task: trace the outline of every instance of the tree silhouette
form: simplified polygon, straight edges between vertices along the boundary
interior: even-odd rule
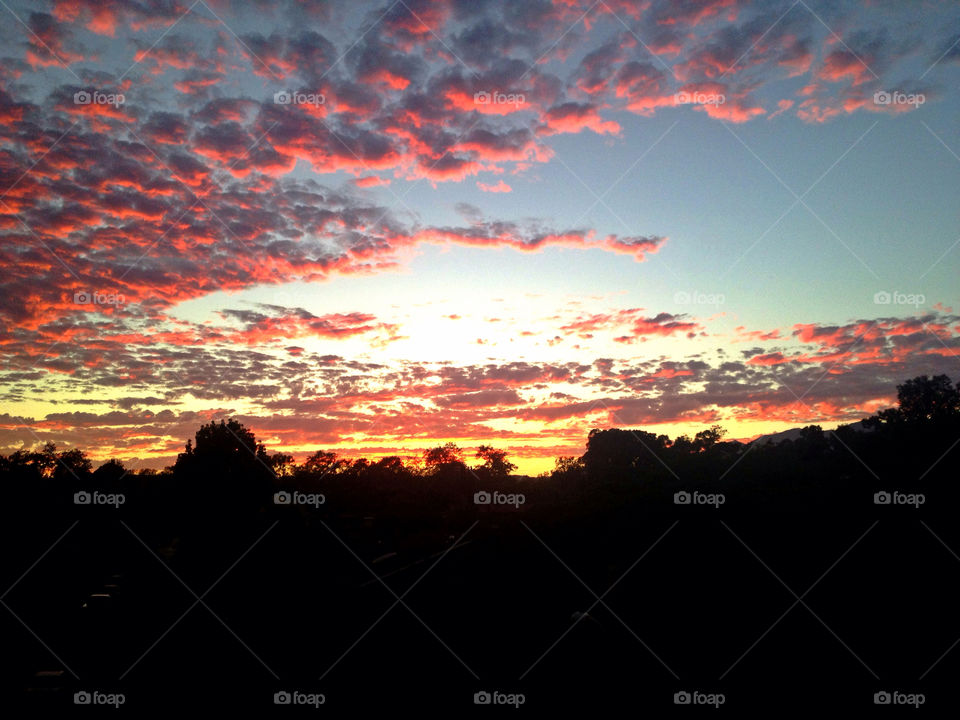
[[[8,456],[4,456],[0,462],[0,467],[7,473],[16,475],[23,479],[51,478],[57,463],[57,457],[56,444],[47,441],[40,449],[32,450],[20,449]]]
[[[707,450],[712,447],[722,439],[726,434],[726,430],[718,425],[714,425],[710,428],[696,433],[694,441],[694,445],[698,451]]]
[[[75,484],[83,484],[89,477],[92,467],[92,463],[83,451],[77,448],[57,453],[52,473],[54,481]]]
[[[944,374],[928,378],[925,374],[906,381],[897,387],[898,391],[899,410],[904,420],[910,423],[918,423],[930,421],[941,421],[957,417],[960,412],[960,388],[953,386],[949,377]]]
[[[583,459],[572,456],[560,456],[555,459],[555,465],[554,474],[582,474],[584,471]]]
[[[403,459],[398,456],[388,456],[382,458],[370,466],[378,471],[395,475],[400,474],[405,470]]]
[[[173,472],[183,493],[197,509],[195,514],[212,513],[217,508],[222,510],[231,509],[240,513],[246,513],[266,503],[273,489],[276,476],[273,469],[276,462],[267,452],[263,444],[257,441],[253,432],[234,419],[201,425],[195,435],[195,443],[187,442],[185,451],[178,456]]]
[[[240,476],[253,474],[257,475],[270,468],[270,459],[263,444],[257,441],[253,432],[234,419],[230,419],[227,423],[221,420],[219,424],[214,421],[201,426],[197,431],[195,437],[195,445],[188,440],[185,452],[180,454],[174,467],[174,472],[189,472],[198,469],[208,470],[218,475]]]
[[[463,452],[454,442],[449,442],[444,445],[426,450],[423,455],[424,464],[428,470],[433,470],[449,466],[464,465]]]
[[[327,451],[318,450],[305,461],[302,468],[305,473],[317,479],[330,474],[341,472],[350,466],[350,461],[339,457],[336,453]]]
[[[491,446],[484,445],[480,445],[477,449],[475,457],[484,461],[478,469],[491,478],[496,479],[501,479],[510,475],[510,473],[517,469],[517,466],[506,459],[507,454],[506,451],[496,449]]]
[[[278,477],[285,477],[292,474],[296,466],[295,459],[292,454],[278,452],[270,455],[269,456],[268,462],[274,474]]]
[[[111,459],[99,466],[92,474],[91,479],[99,486],[112,486],[121,480],[128,472],[121,461],[115,459]]]
[[[605,430],[594,429],[589,432],[587,443],[587,450],[583,456],[583,460],[588,476],[592,479],[616,479],[635,478],[640,470],[648,470],[661,464],[660,456],[666,449],[670,439],[665,435],[658,436],[642,430],[625,430],[614,428]]]

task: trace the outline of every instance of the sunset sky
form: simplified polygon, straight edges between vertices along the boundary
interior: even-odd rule
[[[334,450],[348,456],[413,455],[442,442],[503,447],[526,474],[547,470],[557,455],[580,455],[591,427],[636,427],[673,436],[719,423],[740,440],[798,425],[849,423],[896,402],[896,383],[919,374],[960,376],[960,9],[956,2],[842,1],[413,0],[326,3],[205,0],[74,0],[0,3],[0,234],[1,454],[47,441],[139,467],[169,466],[202,422],[235,416],[273,451]]]

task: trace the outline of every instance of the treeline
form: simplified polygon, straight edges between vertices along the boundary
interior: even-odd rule
[[[951,493],[953,488],[937,484],[956,471],[960,454],[954,447],[960,438],[960,388],[945,375],[916,377],[898,386],[898,406],[880,412],[860,424],[825,432],[816,424],[803,428],[796,439],[764,444],[726,441],[721,426],[674,438],[637,429],[593,429],[581,457],[558,457],[553,471],[534,478],[512,475],[515,468],[506,451],[482,445],[468,461],[463,450],[452,443],[425,450],[414,462],[398,456],[351,459],[321,449],[299,464],[290,454],[268,451],[250,429],[233,419],[203,425],[170,468],[131,471],[115,459],[96,467],[81,449],[58,450],[53,443],[0,457],[0,474],[8,501],[21,506],[76,504],[76,492],[122,494],[128,510],[133,498],[174,515],[217,513],[219,517],[256,513],[273,504],[278,491],[322,494],[323,504],[336,512],[452,513],[475,505],[474,494],[481,491],[523,493],[525,503],[556,504],[571,501],[592,505],[627,496],[670,503],[676,491],[718,492],[741,503],[803,508],[837,502],[859,502],[870,493],[887,490]]]

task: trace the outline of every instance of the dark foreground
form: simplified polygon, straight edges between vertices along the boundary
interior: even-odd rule
[[[862,513],[741,513],[726,507],[644,507],[627,501],[618,507],[548,519],[532,504],[515,511],[478,511],[405,529],[389,518],[339,517],[327,507],[306,518],[298,509],[279,507],[263,513],[256,524],[215,523],[208,533],[170,543],[148,517],[134,512],[94,509],[4,540],[5,579],[25,573],[4,598],[3,676],[7,703],[73,709],[77,692],[101,693],[94,702],[122,693],[122,711],[138,713],[157,707],[238,706],[280,713],[274,693],[289,692],[293,702],[324,702],[317,712],[353,712],[363,707],[490,711],[474,702],[476,692],[499,692],[496,702],[523,702],[523,710],[567,706],[675,709],[675,693],[690,692],[692,702],[722,702],[725,709],[808,707],[876,710],[874,694],[889,691],[893,703],[923,700],[925,708],[956,708],[960,652],[950,651],[959,637],[960,535],[953,515],[926,507],[878,506]]]

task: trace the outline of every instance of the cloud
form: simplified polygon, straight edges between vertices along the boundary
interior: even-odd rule
[[[364,188],[376,187],[390,185],[391,179],[373,175],[357,178],[353,181],[357,187]]]
[[[478,181],[476,184],[479,189],[485,192],[498,193],[509,193],[513,189],[502,180],[500,180],[495,184],[488,184]]]
[[[660,336],[667,337],[677,334],[692,336],[703,328],[698,323],[686,320],[684,315],[676,315],[664,312],[659,313],[654,316],[645,316],[642,309],[637,308],[607,313],[599,313],[580,316],[575,320],[559,328],[565,332],[582,337],[591,337],[592,333],[602,330],[608,330],[615,333],[624,333],[614,338],[616,342],[629,344],[643,339],[647,336]]]
[[[567,102],[550,108],[540,117],[543,123],[538,129],[538,133],[542,135],[550,135],[560,133],[577,133],[583,130],[588,129],[598,134],[620,134],[621,126],[615,121],[602,119],[596,106],[584,103]]]

